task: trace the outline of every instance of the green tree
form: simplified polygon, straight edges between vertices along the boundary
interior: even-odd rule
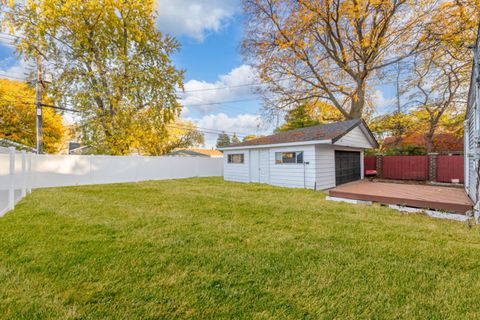
[[[288,111],[285,117],[285,123],[274,131],[278,132],[282,132],[311,126],[323,123],[341,121],[343,118],[342,114],[334,107],[329,104],[322,102],[318,102],[314,103],[303,103]]]
[[[241,142],[241,141],[237,135],[236,134],[235,132],[231,138],[231,142],[229,143],[234,144],[236,144]]]
[[[222,132],[222,133],[218,135],[216,146],[217,148],[229,146],[231,144],[230,137],[224,132]]]
[[[14,30],[24,36],[17,41],[17,47],[20,53],[31,59],[35,59],[39,51],[48,59],[50,71],[54,71],[54,82],[47,88],[56,102],[81,110],[82,141],[96,152],[110,154],[127,154],[142,147],[142,144],[153,142],[167,145],[169,141],[168,124],[174,122],[182,110],[176,96],[176,88],[183,88],[183,72],[176,69],[169,56],[180,47],[175,39],[158,31],[155,26],[156,14],[154,10],[155,1],[151,0],[140,1],[82,0],[34,0],[20,3],[12,1],[8,15]]]
[[[307,127],[319,124],[320,122],[319,120],[314,118],[311,113],[307,105],[306,104],[302,104],[297,107],[289,111],[285,117],[285,124],[275,130],[277,132],[282,132],[292,130],[294,129]]]

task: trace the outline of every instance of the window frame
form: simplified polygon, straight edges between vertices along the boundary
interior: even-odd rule
[[[243,153],[233,153],[231,154],[227,154],[227,164],[244,164],[245,160],[245,154]],[[236,156],[241,156],[241,162],[233,162],[233,157]]]
[[[275,152],[275,165],[301,165],[305,164],[304,153],[304,151],[278,151],[280,152]],[[287,153],[294,153],[295,155],[295,161],[293,162],[283,162],[284,156],[282,155]],[[281,155],[280,158],[282,160],[277,159],[277,155],[279,154]],[[298,160],[300,153],[301,155],[301,162],[299,162],[299,158]]]

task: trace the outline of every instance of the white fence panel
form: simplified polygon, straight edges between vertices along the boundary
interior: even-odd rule
[[[133,156],[107,156],[73,155],[39,155],[16,152],[12,149],[0,148],[0,216],[10,209],[29,192],[34,188],[116,183],[196,177],[221,176],[223,172],[223,158],[183,157],[155,157]]]

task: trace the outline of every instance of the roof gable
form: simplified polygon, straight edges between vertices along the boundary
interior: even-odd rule
[[[361,125],[355,127],[350,131],[341,137],[337,139],[334,142],[335,145],[344,146],[353,146],[363,148],[373,148],[378,147],[372,141],[367,134],[366,135],[364,130]]]

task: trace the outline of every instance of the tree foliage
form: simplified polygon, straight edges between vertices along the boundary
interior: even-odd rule
[[[258,138],[256,135],[248,135],[244,137],[242,141],[244,142],[247,141],[252,140]]]
[[[234,133],[231,138],[231,144],[236,144],[241,142],[241,141],[237,135],[235,134],[237,133]]]
[[[466,106],[470,79],[472,54],[468,46],[475,41],[475,32],[477,28],[478,6],[475,2],[447,1],[441,4],[440,8],[433,16],[431,23],[427,26],[426,31],[429,35],[426,39],[431,49],[418,53],[412,60],[411,73],[405,86],[409,95],[408,99],[410,106],[415,106],[418,111],[417,115],[422,117],[422,123],[428,123],[424,135],[427,153],[433,151],[433,138],[441,125],[442,117],[448,113],[447,117],[463,114]]]
[[[260,77],[269,85],[267,89],[274,93],[272,109],[286,109],[293,103],[308,100],[326,100],[334,106],[348,119],[362,117],[368,105],[368,79],[385,68],[421,50],[428,34],[423,31],[436,1],[378,0],[351,1],[346,0],[244,0],[244,8],[247,15],[246,37],[243,44],[244,52],[259,71]]]
[[[336,108],[329,104],[322,102],[310,103],[303,103],[288,111],[285,117],[285,123],[274,131],[278,132],[282,132],[311,126],[323,123],[334,122],[343,120],[343,116]]]
[[[381,143],[381,150],[389,154],[415,154],[421,149],[423,153],[432,152],[461,151],[463,148],[463,114],[452,112],[445,112],[439,119],[436,127],[436,131],[431,138],[429,135],[431,116],[424,108],[419,107],[408,113],[397,113],[380,116],[374,119],[369,123],[369,127]],[[430,143],[430,150],[428,147]]]
[[[35,90],[27,84],[23,82],[4,79],[0,79],[0,138],[6,138],[19,143],[32,147],[36,147],[36,132],[35,123],[36,119],[35,94]],[[61,149],[65,130],[63,123],[62,116],[53,109],[49,108],[43,108],[43,118],[44,148],[47,153],[56,153]],[[44,96],[44,101],[49,102],[48,97]]]
[[[218,148],[229,146],[231,143],[231,141],[229,135],[224,132],[222,132],[222,133],[218,135],[216,146]]]
[[[155,2],[151,0],[142,1],[92,0],[38,0],[22,3],[12,2],[9,16],[15,30],[24,36],[17,42],[18,50],[28,58],[35,58],[39,49],[48,61],[49,70],[54,71],[54,81],[48,88],[57,102],[81,110],[81,124],[83,141],[90,146],[94,152],[121,155],[140,149],[149,154],[162,154],[172,142],[168,138],[178,134],[170,132],[169,124],[177,120],[181,110],[176,95],[176,88],[182,88],[183,72],[176,69],[169,58],[179,47],[175,39],[158,31],[155,25],[156,14],[154,10]]]

